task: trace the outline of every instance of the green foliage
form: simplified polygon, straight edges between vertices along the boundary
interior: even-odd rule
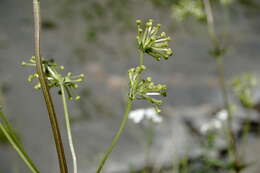
[[[8,140],[2,131],[0,131],[0,144],[7,144],[8,142]]]
[[[172,14],[175,19],[179,21],[183,21],[189,17],[193,17],[198,20],[201,21],[205,21],[206,19],[206,15],[204,11],[203,4],[201,0],[179,0],[178,2],[173,4],[172,7]]]
[[[252,89],[256,86],[257,82],[256,78],[251,74],[247,73],[236,77],[231,81],[231,85],[234,93],[235,95],[238,99],[243,107],[247,108],[251,108],[253,107],[255,103],[254,104]]]

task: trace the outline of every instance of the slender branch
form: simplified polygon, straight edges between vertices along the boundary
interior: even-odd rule
[[[43,71],[42,63],[40,51],[40,31],[41,29],[40,24],[41,20],[40,15],[40,4],[39,0],[33,0],[34,18],[34,22],[35,36],[34,34],[35,40],[35,48],[36,68],[37,72],[39,76],[39,79],[46,104],[52,129],[53,134],[55,142],[59,161],[60,171],[62,173],[66,173],[68,172],[67,167],[65,155],[61,137],[59,127],[54,108],[53,103],[45,77],[45,75]]]
[[[70,148],[73,161],[73,172],[76,173],[77,173],[77,159],[75,150],[74,146],[71,132],[71,128],[69,116],[67,104],[65,93],[64,87],[62,83],[60,83],[62,99],[63,103],[65,119],[67,130],[68,137],[69,143]]]
[[[119,129],[116,134],[111,144],[108,149],[108,150],[105,154],[100,162],[97,170],[96,173],[100,173],[102,170],[106,161],[111,153],[113,149],[117,143],[126,125],[128,119],[129,113],[132,107],[133,100],[129,98],[128,99],[127,104],[127,108],[126,106],[124,117],[120,125]],[[139,66],[140,66],[144,64],[144,53],[141,49],[140,51],[139,60]],[[140,80],[140,73],[137,77],[137,80]]]
[[[132,107],[132,100],[130,99],[128,99],[127,106],[125,112],[124,117],[120,125],[119,129],[116,134],[111,144],[108,149],[103,158],[100,162],[97,170],[96,173],[101,173],[101,172],[106,161],[113,150],[113,149],[117,143],[124,129],[127,122],[129,113]]]
[[[251,128],[250,119],[249,119],[251,116],[249,111],[250,111],[249,109],[245,108],[244,107],[245,114],[246,112],[246,117],[247,117],[245,121],[244,127],[243,127],[241,139],[242,141],[241,143],[245,145],[247,141],[247,138],[250,132]],[[244,146],[243,149],[243,155],[245,155],[246,146]]]
[[[219,55],[215,55],[215,58],[217,66],[217,70],[219,79],[219,83],[221,88],[223,101],[225,109],[226,109],[228,114],[227,125],[227,135],[229,139],[229,152],[231,158],[232,156],[237,165],[235,166],[239,166],[239,160],[237,150],[237,146],[234,133],[232,129],[232,121],[233,117],[229,102],[226,84],[225,83],[224,66],[222,61],[222,57]],[[214,48],[219,48],[219,41],[217,38],[216,31],[215,33],[214,19],[210,2],[209,0],[203,0],[206,14],[207,18],[208,32],[212,42]],[[239,173],[240,171],[236,169],[236,173]]]
[[[21,158],[26,164],[33,173],[39,173],[39,172],[30,162],[23,153],[15,142],[9,134],[2,124],[1,122],[0,124],[0,128],[3,132],[8,140],[12,146],[17,152]]]
[[[214,18],[213,15],[211,5],[209,0],[203,0],[206,16],[207,20],[208,32],[214,47],[218,46],[218,41],[215,30]]]
[[[12,146],[14,148],[21,158],[25,163],[31,171],[33,173],[40,173],[40,172],[29,157],[25,152],[23,149],[23,148],[19,142],[18,141],[16,137],[13,133],[13,130],[8,121],[5,117],[1,111],[0,113],[0,118],[1,118],[0,125],[0,129],[4,134]],[[3,123],[1,123],[2,120]]]

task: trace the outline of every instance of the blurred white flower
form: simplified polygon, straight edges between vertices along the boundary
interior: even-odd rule
[[[146,109],[139,109],[131,111],[129,115],[129,119],[132,119],[134,123],[139,123],[143,120],[145,119],[150,120],[155,123],[161,123],[162,121],[162,117],[158,114],[154,108],[148,108]]]
[[[221,128],[222,126],[222,122],[216,119],[213,120],[208,123],[203,124],[200,129],[201,133],[203,134],[207,134],[207,133]]]
[[[223,109],[216,113],[216,114],[215,118],[206,123],[202,124],[202,127],[201,125],[200,130],[202,134],[206,134],[210,132],[213,132],[220,129],[224,126],[225,121],[227,120],[228,116],[227,110]]]
[[[131,119],[135,122],[133,123],[140,123],[144,117],[145,112],[144,109],[139,109],[131,111],[129,115],[129,119]]]
[[[216,118],[222,121],[223,121],[227,120],[228,116],[228,114],[227,110],[224,109],[220,111],[216,114]]]

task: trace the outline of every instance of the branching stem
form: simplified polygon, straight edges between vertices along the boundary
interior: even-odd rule
[[[55,142],[58,156],[60,169],[60,173],[68,173],[68,172],[64,150],[60,133],[59,127],[54,108],[52,99],[50,94],[45,75],[43,71],[42,61],[40,51],[40,33],[41,29],[40,22],[41,24],[40,11],[40,4],[39,0],[33,0],[34,20],[34,24],[35,36],[34,34],[35,43],[34,48],[35,48],[36,68],[37,72],[39,76],[39,80],[41,85],[42,93],[43,93],[48,112],[51,125]]]
[[[62,99],[63,103],[64,112],[66,125],[68,138],[70,150],[71,150],[71,153],[73,161],[73,172],[76,173],[77,173],[77,159],[75,150],[72,137],[70,121],[69,116],[67,104],[65,93],[64,87],[62,83],[60,83]]]
[[[132,107],[133,100],[128,97],[127,105],[125,111],[124,117],[120,125],[119,129],[116,134],[114,138],[107,151],[100,162],[97,170],[96,173],[101,173],[102,170],[105,163],[112,151],[115,146],[120,138],[121,135],[126,125],[128,119],[129,113]],[[141,49],[140,51],[139,60],[139,66],[140,66],[144,64],[144,53]],[[137,77],[138,80],[140,80],[140,73]]]
[[[229,141],[229,153],[230,157],[234,160],[237,165],[235,166],[239,166],[239,160],[237,150],[236,142],[234,133],[232,129],[232,121],[233,117],[229,102],[227,90],[225,82],[224,70],[224,66],[222,60],[222,56],[220,55],[215,55],[215,58],[217,67],[217,71],[219,79],[219,83],[221,88],[223,101],[225,109],[226,109],[228,114],[227,123],[227,134]],[[213,49],[217,49],[220,47],[215,30],[214,21],[211,5],[209,0],[203,0],[204,4],[205,11],[207,18],[208,32],[213,45]],[[236,169],[236,173],[239,173],[240,171]]]
[[[129,113],[132,107],[132,100],[130,99],[128,99],[127,105],[125,111],[124,117],[120,125],[119,129],[116,134],[111,144],[108,149],[108,150],[105,154],[103,158],[99,164],[98,168],[96,172],[96,173],[100,173],[101,172],[104,165],[109,156],[113,150],[113,149],[117,143],[120,138],[121,135],[124,129],[127,122]]]

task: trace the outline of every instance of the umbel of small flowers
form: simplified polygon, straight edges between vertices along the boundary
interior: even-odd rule
[[[151,96],[166,96],[166,92],[167,86],[160,84],[154,84],[151,77],[145,78],[147,79],[142,79],[142,73],[146,68],[144,65],[144,54],[148,54],[154,58],[158,61],[162,59],[167,60],[173,53],[172,49],[168,48],[168,42],[172,39],[166,35],[163,31],[161,34],[158,33],[160,28],[160,24],[153,26],[153,21],[154,20],[150,19],[143,25],[140,19],[136,21],[137,27],[137,43],[140,54],[139,64],[136,68],[131,68],[128,72],[129,80],[129,84],[128,99],[123,120],[122,121],[118,130],[107,151],[100,162],[98,167],[96,173],[100,173],[102,170],[105,163],[120,137],[126,125],[129,115],[130,109],[131,111],[133,101],[143,99],[141,100],[146,100],[154,106],[156,112],[160,112],[159,106],[162,104],[162,101],[154,98]]]
[[[168,48],[168,43],[171,39],[171,38],[167,36],[165,32],[163,32],[160,34],[158,34],[161,25],[157,24],[156,26],[153,26],[153,20],[151,19],[149,19],[147,23],[145,25],[145,29],[142,28],[142,24],[141,20],[138,20],[136,21],[138,29],[138,34],[137,38],[139,49],[144,52],[150,55],[156,59],[156,60],[160,60],[162,58],[166,59],[173,54],[171,48]]]
[[[79,100],[80,98],[80,96],[75,96],[73,89],[79,88],[78,87],[78,82],[82,82],[84,78],[84,74],[76,75],[72,75],[72,73],[70,71],[66,76],[62,76],[60,72],[58,71],[64,70],[64,66],[60,66],[55,63],[54,59],[43,59],[42,63],[43,65],[43,69],[46,76],[47,81],[49,88],[58,87],[60,87],[60,85],[63,85],[67,93],[69,99],[71,100],[74,98],[75,100]],[[35,57],[34,56],[30,58],[28,63],[23,61],[21,64],[24,66],[31,66],[35,67],[36,65]],[[34,79],[39,77],[37,73],[35,73],[28,76],[28,82],[32,82],[33,80]],[[39,82],[33,87],[37,90],[41,88],[41,86]],[[61,90],[60,89],[58,93],[61,94]]]
[[[172,39],[166,35],[165,31],[160,34],[158,33],[161,25],[159,24],[153,27],[153,20],[149,19],[143,27],[141,20],[136,20],[137,28],[137,41],[138,47],[140,51],[140,63],[138,67],[132,68],[128,71],[129,81],[129,93],[128,95],[130,100],[146,100],[153,105],[156,111],[160,112],[159,106],[162,104],[162,101],[152,97],[153,96],[166,96],[166,89],[167,89],[166,85],[158,84],[154,84],[151,77],[147,77],[146,79],[141,79],[141,73],[147,68],[143,65],[144,53],[145,53],[151,56],[159,61],[162,58],[166,60],[173,55],[172,49],[168,47],[168,42]]]
[[[75,150],[72,138],[72,134],[71,129],[70,120],[67,103],[66,99],[65,92],[67,92],[68,97],[71,101],[74,97],[75,100],[79,100],[81,96],[76,96],[73,92],[74,89],[78,88],[78,87],[77,83],[83,81],[84,76],[83,74],[77,75],[73,75],[69,72],[66,76],[62,76],[62,75],[59,70],[64,70],[64,67],[56,64],[53,59],[43,59],[42,61],[43,71],[47,81],[49,88],[57,87],[59,88],[59,92],[58,92],[62,97],[64,112],[65,119],[68,137],[69,144],[72,156],[73,162],[73,167],[74,173],[77,173],[77,159]],[[35,67],[36,65],[36,59],[34,56],[29,59],[29,63],[25,62],[21,62],[23,66],[31,66]],[[30,83],[34,79],[39,77],[37,73],[36,73],[29,75],[28,80]],[[40,83],[38,83],[33,87],[36,89],[40,89],[41,87]]]
[[[132,100],[136,100],[134,99],[141,100],[146,100],[152,104],[157,112],[160,112],[159,106],[162,104],[162,101],[152,97],[153,96],[166,96],[166,89],[167,89],[166,85],[158,84],[157,85],[152,82],[152,78],[150,77],[145,78],[147,79],[138,80],[138,76],[140,75],[142,71],[146,69],[144,65],[142,65],[135,68],[131,68],[128,72],[129,78],[129,87],[130,89],[129,94],[129,98]]]

